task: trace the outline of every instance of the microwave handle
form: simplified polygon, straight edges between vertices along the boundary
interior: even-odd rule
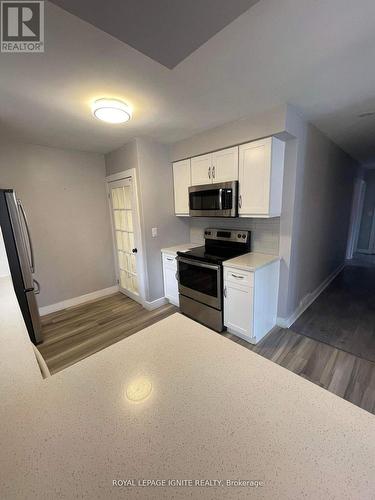
[[[221,187],[219,190],[219,210],[222,210],[223,208],[223,190]]]

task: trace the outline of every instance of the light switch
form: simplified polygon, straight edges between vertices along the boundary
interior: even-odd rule
[[[157,227],[153,227],[155,228],[152,228],[152,238],[156,238],[157,236],[157,231],[158,231]]]

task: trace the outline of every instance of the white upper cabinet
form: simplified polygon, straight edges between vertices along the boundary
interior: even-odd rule
[[[212,153],[212,179],[214,183],[226,182],[236,180],[238,180],[238,147],[234,147]]]
[[[195,157],[191,159],[191,168],[192,186],[238,180],[238,147],[234,147],[208,154]]]
[[[284,162],[285,143],[276,138],[272,137],[245,144],[239,147],[239,215],[245,217],[275,217],[281,215],[282,194]]]
[[[212,154],[207,154],[205,155],[198,156],[191,159],[191,176],[192,186],[199,185],[208,184],[212,182]]]
[[[174,194],[175,208],[175,214],[182,216],[189,216],[189,202],[188,189],[191,185],[191,176],[190,159],[188,159],[173,163]]]

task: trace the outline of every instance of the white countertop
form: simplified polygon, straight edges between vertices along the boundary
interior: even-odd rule
[[[239,256],[235,258],[224,261],[223,264],[224,267],[234,267],[238,269],[249,271],[253,272],[274,262],[280,260],[279,256],[265,254],[259,253],[251,252]]]
[[[1,396],[0,415],[0,497],[5,499],[106,498],[198,498],[315,499],[372,499],[375,491],[375,417],[357,407],[187,318],[176,314],[92,356],[46,380],[41,379],[9,280],[3,278],[0,282],[0,392]],[[153,488],[139,487],[118,488],[111,486],[114,479],[162,479],[261,480],[265,485],[257,489],[246,487],[167,487]],[[137,403],[129,401],[125,394],[130,382],[142,376],[153,384],[149,398]]]
[[[178,250],[179,251],[184,252],[196,247],[200,246],[203,244],[193,243],[184,243],[186,244],[182,244],[166,248],[162,248],[161,251],[163,253],[167,253],[172,255],[176,255]]]

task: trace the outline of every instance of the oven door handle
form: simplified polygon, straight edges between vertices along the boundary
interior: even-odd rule
[[[185,263],[190,265],[194,265],[198,267],[206,268],[210,269],[219,270],[220,268],[220,266],[219,265],[209,264],[204,263],[196,260],[183,258],[184,257],[179,257],[177,258],[178,262],[180,262]]]

